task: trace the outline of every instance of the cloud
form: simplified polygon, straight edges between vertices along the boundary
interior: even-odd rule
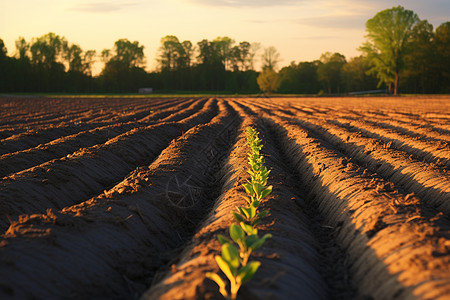
[[[303,18],[295,20],[295,23],[299,24],[312,26],[317,28],[321,28],[346,29],[358,29],[365,28],[365,24],[369,16],[363,15],[353,15],[349,16],[341,15],[331,15],[329,16],[325,16],[311,17]]]
[[[104,13],[123,10],[124,9],[128,7],[137,5],[140,3],[134,2],[115,2],[117,3],[111,2],[94,2],[92,3],[81,3],[69,9],[69,10],[74,11],[86,12],[99,13]]]
[[[194,2],[205,5],[212,6],[218,6],[239,7],[259,7],[278,6],[282,6],[306,2],[308,0],[189,0],[190,2]]]
[[[398,5],[402,6],[406,9],[414,11],[422,19],[426,19],[433,22],[447,21],[450,14],[450,1],[446,0],[429,0],[425,1],[421,0],[399,0],[394,2],[390,0],[380,0],[376,1],[370,0],[343,0],[338,3],[346,7],[356,7],[365,8],[365,11],[369,13],[368,18],[373,17],[377,12],[385,9],[389,9]]]
[[[340,37],[328,35],[326,36],[307,36],[300,38],[297,39],[306,40],[327,40],[339,38]]]

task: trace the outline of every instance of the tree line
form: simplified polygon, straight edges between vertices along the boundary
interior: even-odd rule
[[[388,90],[392,93],[450,93],[450,22],[443,23],[435,29],[428,21],[422,20],[413,12],[399,6],[379,12],[366,23],[366,41],[359,49],[363,55],[347,60],[343,54],[327,52],[322,54],[319,59],[308,62],[292,62],[278,71],[280,56],[275,47],[262,48],[259,43],[237,42],[229,37],[218,37],[213,40],[204,39],[194,44],[190,41],[180,41],[176,36],[168,35],[161,39],[157,55],[157,69],[151,72],[145,70],[144,46],[137,41],[132,42],[127,39],[118,39],[111,49],[105,49],[98,53],[94,50],[85,51],[77,44],[69,43],[65,38],[54,33],[49,33],[28,42],[21,36],[15,42],[16,52],[9,56],[4,43],[0,38],[0,92],[56,92],[79,93],[133,93],[142,87],[151,87],[156,91],[164,92],[213,91],[235,93],[245,93],[274,92],[292,94],[340,94],[378,89]],[[104,62],[100,75],[92,76],[92,67],[97,60]],[[259,62],[262,71],[256,71],[255,65]]]

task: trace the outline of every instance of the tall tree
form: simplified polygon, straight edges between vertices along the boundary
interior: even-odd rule
[[[341,71],[342,67],[346,64],[345,56],[339,53],[335,53],[331,54],[330,52],[325,52],[327,53],[322,54],[320,60],[323,63],[319,65],[317,72],[318,72],[318,79],[323,82],[326,86],[328,90],[328,94],[332,94],[332,89],[335,88],[336,93],[340,93],[341,79]]]
[[[240,50],[239,46],[235,46],[231,49],[230,60],[230,69],[234,72],[238,72],[241,66],[241,48]]]
[[[440,92],[450,93],[450,22],[445,22],[436,28],[433,43],[436,50],[436,59],[438,60],[437,71],[439,73],[440,79],[441,88]]]
[[[100,54],[101,61],[106,64],[111,58],[112,54],[111,55],[111,50],[109,49],[103,49]]]
[[[30,48],[31,58],[31,68],[34,75],[34,80],[33,85],[43,92],[58,91],[63,91],[65,84],[65,79],[64,50],[67,46],[67,41],[65,38],[51,32],[32,40]]]
[[[144,46],[139,45],[138,41],[132,42],[126,39],[118,39],[114,45],[114,55],[111,57],[111,52],[106,49],[102,51],[102,57],[105,59],[110,58],[106,63],[101,75],[102,84],[105,90],[119,92],[125,92],[136,91],[145,79],[147,74],[142,67],[145,61],[145,57],[143,52]]]
[[[391,8],[379,12],[372,18],[366,22],[367,40],[360,48],[366,55],[372,65],[371,72],[375,73],[381,82],[384,82],[389,85],[393,85],[394,94],[398,94],[398,89],[400,74],[405,68],[404,58],[411,45],[411,38],[414,26],[420,21],[418,17],[413,11],[405,9],[401,6]]]
[[[275,70],[277,67],[280,60],[280,55],[276,48],[274,46],[270,46],[270,47],[265,48],[263,53],[261,57],[262,61],[262,68],[263,70],[268,69]]]
[[[134,67],[142,67],[145,61],[144,53],[143,52],[144,46],[140,46],[138,41],[131,42],[127,39],[120,39],[115,42],[114,49],[115,55],[112,59],[122,63],[126,68],[130,69]]]
[[[231,62],[232,58],[232,47],[235,42],[234,40],[226,36],[224,37],[218,37],[214,39],[212,43],[216,53],[226,69],[230,69]]]
[[[372,75],[369,75],[368,72],[370,68],[367,61],[365,60],[363,56],[358,56],[350,59],[347,63],[342,66],[341,73],[341,79],[342,85],[346,92],[352,92],[374,90],[377,85],[377,78]]]
[[[27,42],[24,37],[19,37],[15,42],[16,51],[15,56],[16,60],[14,62],[14,82],[11,87],[16,91],[30,91],[35,89],[34,83],[39,81],[35,79],[35,75],[41,77],[46,75],[42,74],[37,74],[32,72],[32,67],[30,57],[30,43]]]
[[[205,39],[197,43],[198,47],[198,53],[199,53],[197,58],[198,64],[196,68],[198,81],[198,85],[200,89],[209,90],[219,90],[224,88],[225,74],[226,74],[224,62],[222,57],[218,50],[217,44]]]
[[[239,43],[239,48],[238,46],[239,52],[239,62],[241,66],[240,67],[241,71],[246,71],[251,69],[250,54],[251,48],[251,44],[248,42],[244,41]]]
[[[33,41],[30,49],[32,61],[35,64],[39,64],[45,68],[49,69],[53,67],[56,63],[61,63],[63,59],[64,52],[67,42],[65,38],[51,32],[38,38]]]
[[[73,44],[69,46],[67,44],[65,51],[65,57],[67,61],[68,67],[68,71],[83,72],[83,68],[82,55],[83,51],[80,46],[76,44]]]
[[[261,44],[257,42],[253,42],[255,43],[251,43],[249,51],[248,60],[247,62],[249,71],[250,70],[255,70],[254,66],[255,60],[255,56],[256,58],[259,51],[261,48]]]
[[[288,66],[281,69],[279,73],[281,78],[281,83],[279,91],[282,93],[311,94],[317,94],[321,88],[321,86],[318,80],[317,72],[318,66],[322,64],[320,61],[315,61],[311,62],[301,62],[296,65],[294,61]]]
[[[7,55],[7,49],[5,45],[3,40],[1,38],[0,40],[0,59],[6,59]]]
[[[87,75],[92,76],[92,67],[95,62],[96,51],[94,50],[88,50],[84,52],[84,53],[82,61],[83,63],[83,73],[85,73]]]
[[[176,36],[171,35],[167,35],[161,39],[161,45],[159,49],[158,61],[160,65],[161,70],[168,71],[179,69],[181,67],[184,55],[184,48]]]
[[[0,91],[5,90],[6,90],[7,81],[8,73],[8,62],[7,49],[2,39],[0,39]]]
[[[413,34],[411,37],[411,46],[413,50],[405,55],[405,70],[404,75],[407,84],[409,83],[408,91],[415,93],[422,93],[429,92],[428,88],[432,88],[436,79],[435,73],[436,63],[434,62],[435,54],[435,50],[432,43],[434,38],[433,27],[426,19],[416,24],[413,29]]]
[[[29,43],[27,43],[24,37],[19,37],[15,42],[16,49],[18,57],[21,60],[26,59],[24,58],[28,57],[28,54],[30,47]]]
[[[203,40],[197,43],[199,53],[197,57],[198,63],[202,65],[214,65],[219,64],[223,66],[224,67],[223,63],[220,56],[219,55],[214,44],[206,39],[203,39]]]
[[[194,47],[191,41],[186,40],[181,43],[183,50],[183,60],[182,58],[183,67],[190,68],[192,64],[192,57],[194,53]]]

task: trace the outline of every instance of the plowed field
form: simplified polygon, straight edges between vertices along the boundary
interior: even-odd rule
[[[262,208],[271,212],[258,227],[260,232],[274,235],[252,257],[262,263],[253,280],[241,287],[239,299],[450,299],[450,96],[408,98],[99,98],[0,98],[0,299],[221,299],[217,285],[205,277],[206,272],[220,272],[213,258],[221,252],[216,234],[226,234],[236,206],[244,205],[242,184],[248,179],[245,128],[252,125],[260,132],[274,193],[263,199]]]

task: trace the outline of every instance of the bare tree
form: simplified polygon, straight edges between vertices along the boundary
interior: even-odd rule
[[[262,59],[262,68],[263,70],[268,69],[275,70],[280,60],[280,55],[276,48],[273,46],[271,46],[264,49],[264,52],[261,57]]]

